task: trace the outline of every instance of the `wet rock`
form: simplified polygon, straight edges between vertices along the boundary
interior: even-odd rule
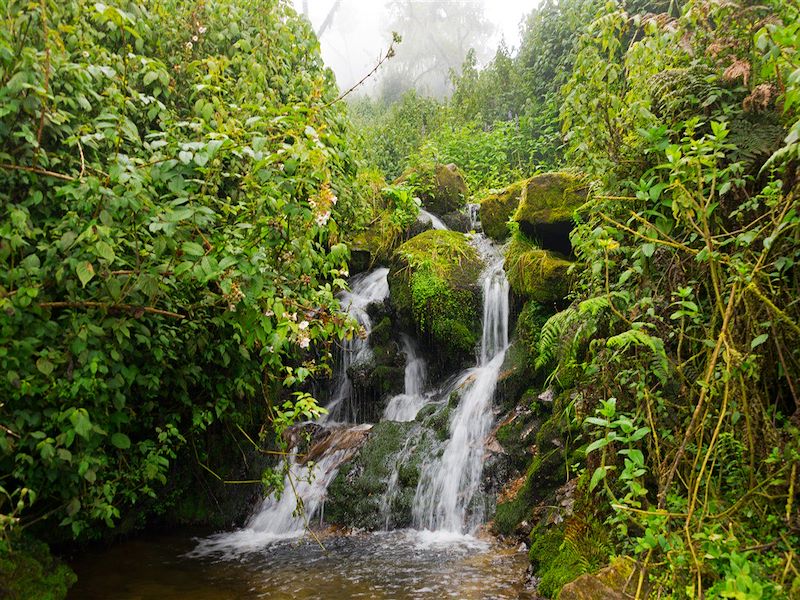
[[[511,289],[518,296],[546,305],[553,305],[562,301],[569,292],[571,280],[570,269],[573,263],[563,257],[540,248],[530,239],[521,234],[516,234],[509,244],[504,265]]]
[[[405,172],[395,183],[409,183],[414,189],[416,194],[420,199],[424,208],[437,215],[444,215],[460,209],[465,206],[469,194],[466,183],[457,166],[453,164],[444,165],[440,164],[421,164]]]
[[[486,235],[498,241],[503,241],[510,235],[507,223],[512,214],[516,211],[528,180],[521,180],[496,193],[491,194],[482,200],[479,211],[482,228]]]
[[[528,179],[522,191],[518,206],[512,218],[519,226],[519,230],[530,239],[535,240],[540,248],[569,256],[572,252],[569,236],[574,224],[573,217],[574,212],[585,203],[588,193],[588,187],[580,176],[564,173],[549,173]]]
[[[469,244],[467,236],[453,231],[431,230],[413,238],[399,247],[393,255],[389,275],[390,297],[392,305],[400,318],[401,324],[416,331],[420,340],[431,352],[435,365],[457,368],[471,361],[481,333],[482,298],[478,280],[484,265],[474,247]]]
[[[449,229],[463,233],[467,233],[471,231],[472,227],[472,220],[469,214],[463,210],[455,211],[442,215],[441,219],[446,224]]]

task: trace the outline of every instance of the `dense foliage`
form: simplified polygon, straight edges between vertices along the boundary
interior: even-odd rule
[[[171,462],[194,435],[220,421],[256,430],[268,418],[280,429],[299,415],[310,416],[318,409],[312,399],[302,394],[284,405],[292,386],[326,371],[326,344],[346,331],[333,300],[349,255],[339,232],[360,213],[352,158],[344,144],[344,121],[330,73],[324,69],[311,28],[281,0],[230,0],[214,2],[132,0],[107,4],[76,0],[6,1],[2,3],[0,38],[0,140],[0,310],[0,509],[3,540],[11,528],[45,522],[68,527],[76,538],[99,533],[98,522],[113,526],[122,513],[157,491],[167,478]]]
[[[769,598],[800,594],[797,493],[800,452],[797,416],[800,373],[800,313],[798,309],[798,161],[800,149],[800,17],[796,4],[775,0],[762,3],[569,0],[545,3],[528,17],[518,53],[500,48],[494,60],[481,70],[470,57],[455,80],[454,95],[439,107],[439,127],[410,135],[387,118],[381,135],[409,140],[412,163],[420,156],[458,163],[475,194],[562,165],[589,176],[593,191],[580,212],[571,243],[579,263],[573,270],[572,304],[543,325],[531,362],[556,398],[555,413],[542,431],[565,439],[564,468],[577,483],[576,513],[564,527],[534,531],[531,557],[544,575],[542,593],[553,594],[566,582],[618,553],[636,557],[639,567],[634,584],[639,596]],[[520,237],[515,232],[510,257],[511,275],[522,281],[536,267],[519,262]],[[526,486],[552,457],[549,453],[533,459]],[[516,501],[508,529],[527,517],[523,505]],[[488,195],[490,205],[513,194]],[[493,236],[503,239],[505,232],[494,224]],[[546,547],[556,559],[540,557]]]

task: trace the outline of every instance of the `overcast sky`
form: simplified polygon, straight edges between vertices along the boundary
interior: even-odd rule
[[[323,57],[336,74],[340,89],[348,87],[363,77],[374,65],[390,43],[391,35],[387,5],[390,0],[342,0],[329,28],[322,33],[321,42]],[[472,0],[476,3],[482,4],[487,18],[494,23],[497,29],[490,42],[492,52],[503,38],[510,49],[519,46],[519,27],[523,17],[536,7],[540,0]],[[337,0],[306,0],[314,29],[318,30]],[[292,0],[298,12],[303,12],[304,0]],[[421,2],[439,2],[446,4],[448,0],[413,0]]]

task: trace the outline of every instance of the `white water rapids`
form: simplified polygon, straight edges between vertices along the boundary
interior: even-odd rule
[[[489,433],[492,422],[491,405],[499,373],[508,343],[509,289],[501,257],[495,257],[483,274],[483,332],[478,366],[463,373],[447,395],[454,391],[461,392],[461,400],[450,421],[450,435],[440,459],[425,463],[415,495],[413,509],[414,525],[420,528],[461,533],[471,533],[482,521],[483,511],[479,509],[470,510],[470,504],[479,486],[483,466],[484,442]]]

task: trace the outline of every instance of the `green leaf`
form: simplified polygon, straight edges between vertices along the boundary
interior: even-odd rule
[[[191,162],[193,156],[192,152],[191,152],[184,150],[179,152],[178,157],[180,161],[184,164],[187,164]]]
[[[36,362],[36,366],[39,371],[48,377],[52,373],[54,369],[54,365],[50,360],[45,357],[40,357]]]
[[[195,242],[184,242],[182,245],[182,249],[184,253],[191,256],[195,256],[199,257],[205,254],[203,247],[199,244]]]
[[[95,273],[93,266],[90,262],[85,261],[79,263],[76,268],[76,272],[80,281],[81,281],[82,287],[85,287],[88,282],[94,277]]]
[[[753,349],[761,345],[766,342],[768,338],[768,334],[761,334],[752,340],[751,345],[751,349]]]
[[[646,243],[641,245],[641,249],[643,254],[647,257],[649,258],[654,254],[655,250],[655,244],[651,243]]]
[[[73,410],[69,417],[69,419],[76,433],[87,440],[91,431],[92,425],[87,412],[86,409],[81,408]]]
[[[117,448],[122,449],[126,449],[130,448],[131,444],[129,437],[125,434],[117,432],[111,435],[111,443]]]
[[[115,253],[112,247],[108,243],[103,241],[99,241],[95,246],[96,251],[98,256],[102,258],[110,263],[114,261],[115,257]]]
[[[612,467],[604,466],[596,468],[591,478],[589,486],[589,490],[592,491],[607,475],[608,470]]]

